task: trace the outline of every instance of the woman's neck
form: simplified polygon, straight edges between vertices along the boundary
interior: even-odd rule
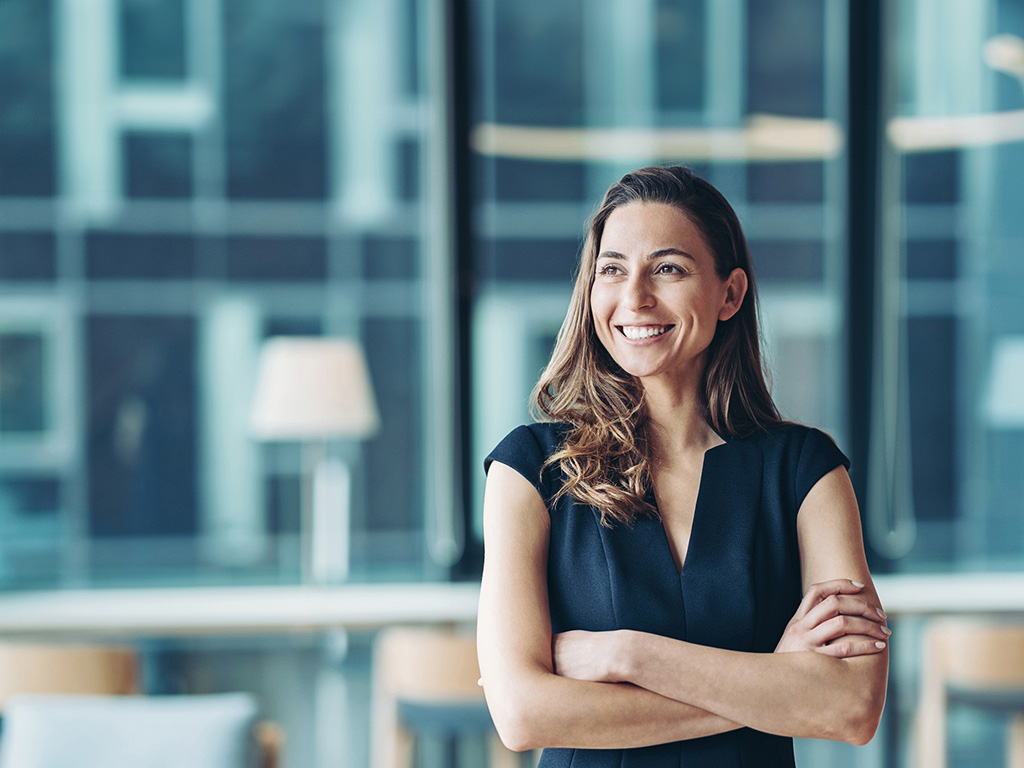
[[[648,437],[651,441],[655,457],[660,457],[663,462],[668,458],[697,453],[701,454],[708,449],[721,443],[721,439],[707,423],[696,387],[660,386],[655,382],[645,382],[645,402],[648,418]]]

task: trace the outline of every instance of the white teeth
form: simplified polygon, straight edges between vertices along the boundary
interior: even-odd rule
[[[668,330],[668,326],[622,326],[622,332],[628,339],[635,340],[639,340],[661,335]]]

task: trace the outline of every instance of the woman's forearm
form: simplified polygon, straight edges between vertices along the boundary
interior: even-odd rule
[[[669,698],[629,683],[604,683],[575,680],[544,671],[534,671],[508,677],[494,686],[485,683],[485,692],[497,730],[506,746],[517,751],[549,747],[568,747],[598,749],[631,748],[702,737],[732,730],[741,726],[723,717],[686,703]]]
[[[691,644],[648,633],[624,631],[619,639],[623,651],[618,657],[622,666],[614,676],[666,697],[687,703],[755,729],[787,736],[825,738],[860,744],[868,742],[875,732],[884,702],[887,654],[838,659],[812,652],[764,654],[735,652]]]

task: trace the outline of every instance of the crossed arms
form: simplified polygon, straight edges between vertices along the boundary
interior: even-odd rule
[[[542,747],[629,748],[711,735],[744,726],[786,736],[828,738],[863,745],[874,735],[884,702],[888,656],[887,631],[864,556],[856,501],[846,470],[840,467],[825,476],[808,492],[797,517],[805,597],[773,654],[745,653],[701,646],[639,631],[569,632],[552,637],[546,583],[550,519],[539,493],[527,480],[507,466],[494,461],[489,472],[484,507],[485,560],[478,624],[478,654],[489,708],[503,742],[516,751]]]

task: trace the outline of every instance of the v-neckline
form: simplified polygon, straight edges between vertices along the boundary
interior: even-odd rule
[[[686,542],[686,551],[681,564],[677,566],[669,533],[659,511],[657,522],[660,529],[662,539],[677,577],[682,579],[693,548],[694,538],[697,531],[697,525],[704,491],[708,456],[714,451],[729,444],[728,438],[719,435],[723,442],[706,449],[702,457],[701,469],[690,528],[689,535]],[[657,500],[652,483],[649,493],[651,503],[658,510]]]

